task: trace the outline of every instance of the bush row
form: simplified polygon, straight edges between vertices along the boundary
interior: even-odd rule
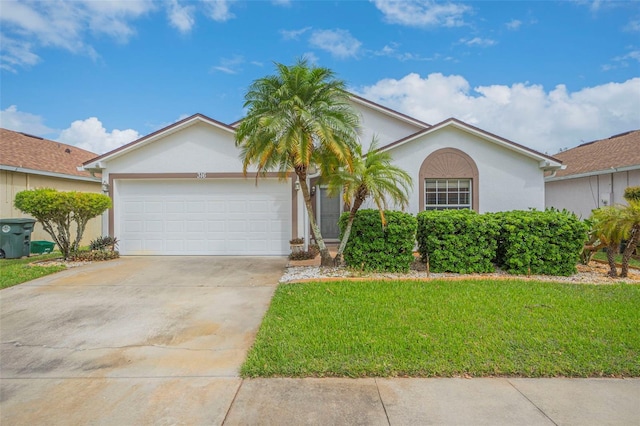
[[[550,209],[543,211],[516,211],[480,214],[469,210],[426,211],[418,214],[417,218],[408,213],[393,211],[385,212],[387,226],[383,228],[379,212],[375,210],[362,210],[357,213],[350,238],[344,251],[344,260],[348,266],[365,270],[390,271],[407,271],[413,260],[412,250],[417,239],[419,253],[423,262],[428,262],[432,272],[480,273],[492,272],[495,264],[514,274],[570,275],[576,272],[576,265],[586,237],[587,226],[571,212]],[[340,219],[339,225],[342,233],[349,217],[346,212]]]
[[[343,254],[345,263],[349,266],[368,271],[380,271],[407,272],[413,260],[413,250],[416,232],[417,220],[412,214],[396,211],[385,211],[385,218],[387,225],[383,227],[379,211],[371,209],[358,210],[352,228],[351,233]],[[340,218],[339,222],[341,239],[348,220],[349,213],[345,212]]]

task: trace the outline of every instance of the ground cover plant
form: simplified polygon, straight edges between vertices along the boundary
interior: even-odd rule
[[[20,259],[6,259],[0,260],[0,289],[6,288],[66,269],[65,265],[38,266],[36,263],[41,261],[53,259],[62,257],[60,252],[51,253]]]
[[[241,371],[244,377],[264,377],[281,376],[304,377],[344,376],[353,377],[376,376],[511,376],[538,377],[640,376],[640,286],[634,285],[580,285],[514,280],[346,281],[280,285]]]

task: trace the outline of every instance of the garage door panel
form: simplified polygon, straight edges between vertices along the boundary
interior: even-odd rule
[[[214,179],[208,180],[128,180],[116,181],[118,192],[115,222],[116,235],[122,241],[120,245],[122,254],[211,255],[285,255],[289,252],[288,242],[291,225],[291,203],[290,186],[281,182],[263,181],[256,187],[254,182],[241,179]]]

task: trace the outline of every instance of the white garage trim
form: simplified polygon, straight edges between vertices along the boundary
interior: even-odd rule
[[[241,173],[173,173],[155,174],[141,173],[137,174],[113,174],[109,176],[109,193],[114,202],[113,208],[109,211],[109,234],[122,240],[121,247],[122,254],[211,255],[285,255],[289,253],[288,241],[297,229],[297,203],[293,202],[296,193],[292,178],[289,185],[279,181],[277,173],[270,173],[256,181],[254,176],[247,178]]]

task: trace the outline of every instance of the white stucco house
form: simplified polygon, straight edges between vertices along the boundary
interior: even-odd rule
[[[244,177],[239,152],[235,145],[235,128],[200,114],[196,114],[84,163],[84,169],[101,173],[104,187],[113,200],[113,207],[104,217],[104,229],[120,240],[120,252],[127,255],[288,255],[290,238],[304,236],[309,242],[309,231],[301,195],[293,174],[283,181],[274,172],[258,178],[251,171]],[[545,205],[544,174],[562,168],[559,160],[452,118],[433,126],[354,95],[350,99],[361,116],[361,141],[365,153],[373,135],[377,135],[380,149],[390,151],[395,163],[412,175],[414,188],[410,196],[409,211],[413,213],[435,208],[470,208],[480,212],[535,208],[543,209]],[[343,207],[338,196],[330,199],[322,186],[313,186],[313,202],[323,235],[327,240],[338,239],[337,220]]]

